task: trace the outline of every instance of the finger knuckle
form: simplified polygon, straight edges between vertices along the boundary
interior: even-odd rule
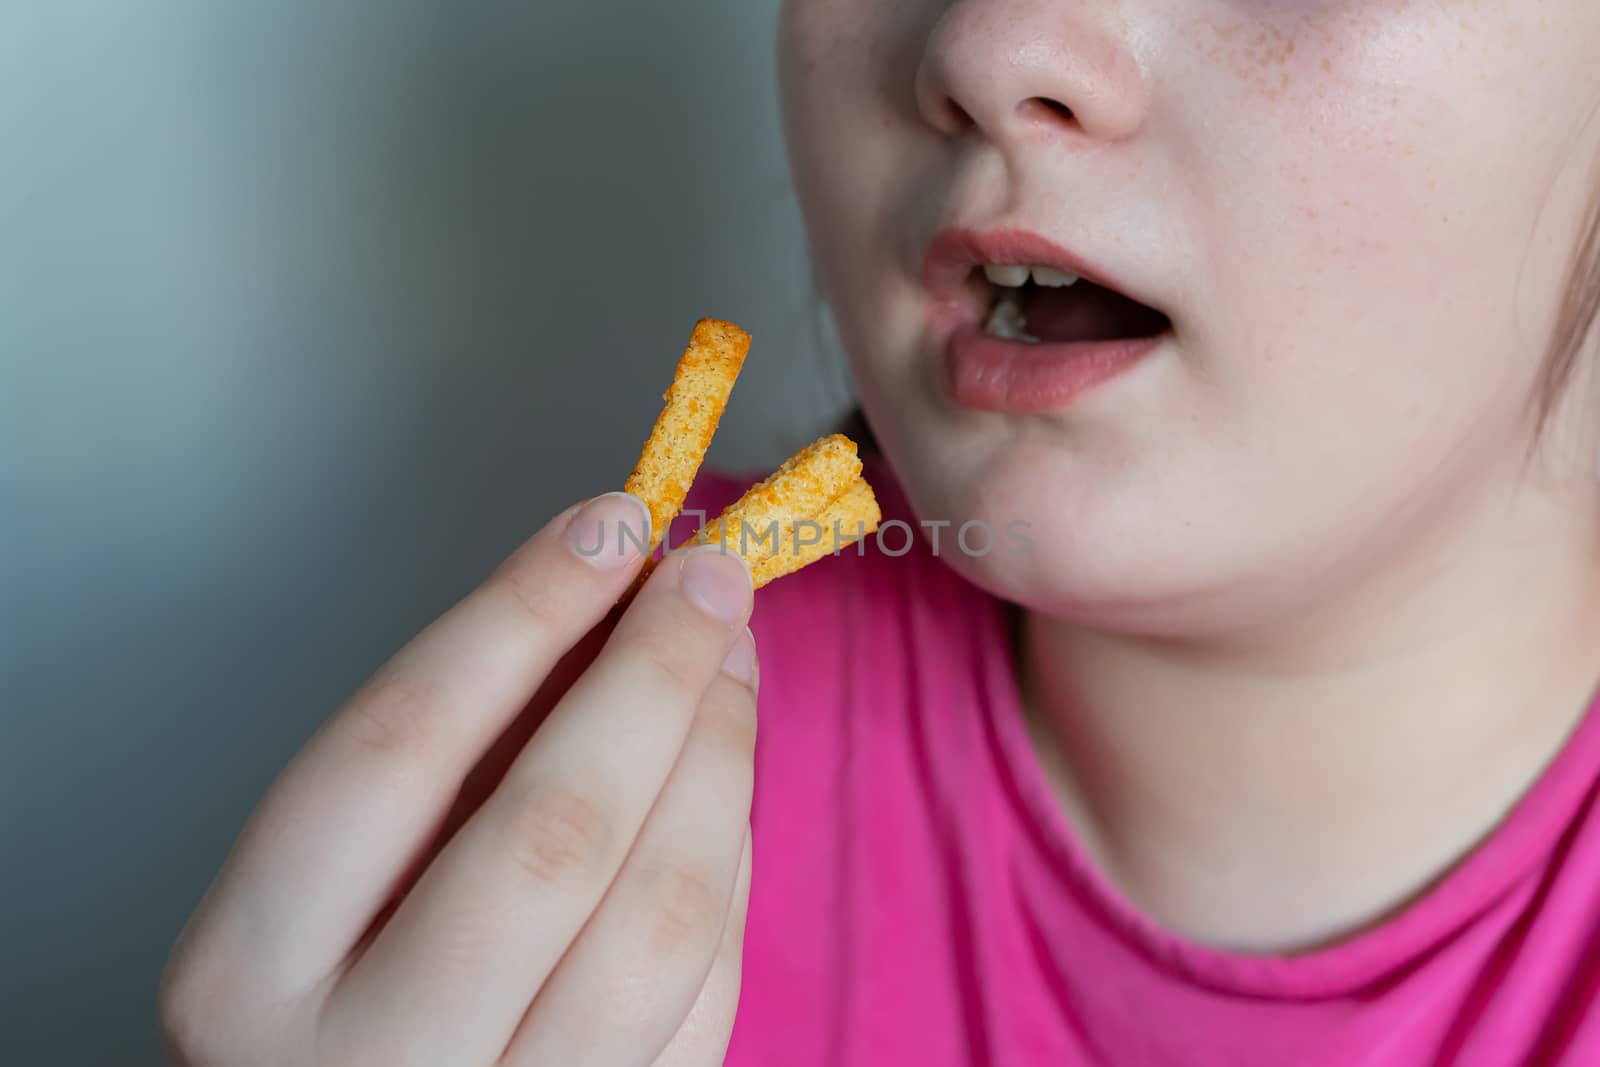
[[[692,707],[698,703],[705,688],[705,672],[696,667],[690,651],[665,628],[657,627],[636,634],[631,644],[631,654],[638,668],[646,677],[646,686],[654,695]]]
[[[491,580],[491,584],[514,605],[532,627],[541,630],[564,630],[562,603],[550,581],[524,561],[513,561],[499,569]]]
[[[654,905],[646,949],[653,958],[675,957],[689,952],[712,951],[720,937],[725,917],[726,898],[703,873],[687,868],[667,867],[657,871],[651,881],[651,894]]]
[[[547,785],[534,790],[517,804],[518,812],[512,823],[510,853],[514,862],[532,879],[541,884],[560,883],[593,875],[611,856],[617,832],[614,820],[602,806],[575,790],[567,787]]]
[[[459,979],[473,974],[505,939],[505,916],[494,909],[465,902],[452,908],[434,920],[428,956],[424,963],[431,971],[449,979]]]
[[[438,696],[431,685],[422,680],[380,676],[372,679],[351,701],[347,709],[353,739],[364,748],[386,755],[425,750],[428,746],[438,726]]]
[[[755,697],[749,690],[728,679],[720,677],[712,683],[697,713],[694,729],[717,751],[743,764],[749,763],[752,758],[757,736],[757,718]]]

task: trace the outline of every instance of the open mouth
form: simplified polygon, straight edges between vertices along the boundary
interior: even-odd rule
[[[1027,344],[1060,344],[1143,339],[1159,336],[1172,327],[1166,314],[1082,277],[1048,266],[990,265],[973,268],[972,276],[988,285],[990,302],[982,330],[991,337]]]
[[[921,284],[929,296],[928,327],[940,350],[939,368],[945,392],[957,406],[970,410],[1019,414],[1058,412],[1076,401],[1076,397],[1113,380],[1165,347],[1176,331],[1169,315],[1128,294],[1139,291],[1068,248],[1036,232],[1018,228],[982,230],[951,227],[939,232],[930,243],[921,267]]]

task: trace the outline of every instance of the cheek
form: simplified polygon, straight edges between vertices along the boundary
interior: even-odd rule
[[[1194,18],[1192,33],[1196,50],[1207,62],[1266,100],[1279,99],[1306,88],[1316,92],[1324,81],[1338,82],[1353,76],[1359,81],[1374,55],[1408,56],[1411,52],[1442,57],[1466,51],[1484,21],[1478,2],[1423,3],[1419,0],[1232,0]]]
[[[824,112],[839,112],[847,106],[861,107],[876,88],[874,64],[882,65],[874,46],[884,38],[884,27],[895,19],[897,10],[906,7],[904,0],[784,0],[778,21],[777,44],[780,88],[786,112],[796,117],[818,117]]]
[[[1439,365],[1448,362],[1459,386],[1502,387],[1531,374],[1532,358],[1519,368],[1509,363],[1510,352],[1537,349],[1538,329],[1513,330],[1515,282],[1541,200],[1562,149],[1556,127],[1529,120],[1526,100],[1504,90],[1535,63],[1527,31],[1492,5],[1371,0],[1319,3],[1262,2],[1226,5],[1233,18],[1197,21],[1187,82],[1208,86],[1198,105],[1185,100],[1173,122],[1184,162],[1196,174],[1185,209],[1200,224],[1205,280],[1196,302],[1214,312],[1200,328],[1254,363],[1276,363],[1326,384],[1330,375],[1354,381],[1361,361],[1411,361],[1415,390],[1434,390]],[[1203,122],[1202,108],[1227,119]]]
[[[794,181],[803,207],[813,222],[828,222],[834,212],[830,200],[850,201],[837,187],[841,181],[849,183],[853,161],[870,145],[863,123],[876,114],[880,104],[874,90],[870,50],[863,42],[870,40],[884,4],[857,0],[786,0],[779,22],[777,59],[784,134]]]
[[[788,0],[780,21],[779,62],[785,138],[794,188],[805,219],[812,253],[837,322],[856,339],[849,352],[901,351],[906,346],[861,337],[861,330],[895,317],[883,311],[890,300],[883,291],[889,265],[910,256],[906,211],[941,204],[940,198],[907,187],[907,176],[940,174],[939,140],[922,134],[913,91],[918,44],[926,38],[925,21],[940,8],[923,0]]]
[[[823,117],[833,106],[831,87],[839,82],[839,38],[848,12],[835,0],[784,0],[778,25],[777,50],[778,77],[784,134],[788,149],[797,171],[825,151],[825,146],[817,144],[829,128]]]

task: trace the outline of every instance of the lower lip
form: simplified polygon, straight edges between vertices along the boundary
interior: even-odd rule
[[[1119,375],[1159,347],[1167,335],[1106,341],[1031,344],[992,337],[975,325],[963,325],[950,334],[945,349],[945,367],[949,388],[956,403],[967,409],[1022,414],[1059,410],[1081,394]]]

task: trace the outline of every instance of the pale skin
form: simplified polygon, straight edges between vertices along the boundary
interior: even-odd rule
[[[930,519],[1032,522],[1034,555],[949,559],[1026,614],[1018,661],[1039,753],[1076,834],[1131,901],[1174,930],[1230,948],[1284,951],[1324,943],[1379,919],[1423,888],[1488,831],[1559,747],[1595,687],[1600,636],[1600,400],[1581,371],[1534,457],[1528,403],[1598,154],[1600,7],[1583,0],[786,0],[778,45],[786,137],[812,241],[863,402],[917,512]],[[747,574],[722,572],[722,619],[685,596],[682,566],[661,566],[600,651],[602,619],[639,564],[595,569],[562,544],[569,510],[393,659],[312,740],[265,797],[171,956],[161,1003],[173,1056],[183,1065],[720,1063],[733,1019],[746,894],[754,671]],[[917,269],[928,239],[950,224],[1031,228],[1112,268],[1173,320],[1172,345],[1059,413],[1021,416],[958,410],[938,390]],[[462,784],[483,806],[455,807]]]
[[[557,516],[487,580],[393,657],[310,740],[264,797],[173,951],[162,985],[162,1014],[170,1052],[185,1067],[356,1065],[708,1065],[722,1062],[736,1005],[751,856],[748,829],[758,665],[747,627],[752,583],[743,561],[714,547],[667,558],[618,620],[607,614],[638,571],[648,518],[639,500],[612,493]]]
[[[1600,393],[1593,386],[1594,341],[1539,443],[1528,409],[1600,155],[1600,8],[1586,0],[787,0],[779,52],[788,146],[812,245],[864,407],[918,514],[954,520],[1029,521],[1041,549],[1028,558],[947,556],[956,568],[1025,613],[1017,655],[1037,751],[1074,831],[1114,885],[1157,922],[1202,941],[1243,951],[1299,951],[1351,934],[1405,904],[1488,832],[1562,744],[1600,680]],[[918,264],[931,235],[947,226],[1029,228],[1099,264],[1172,319],[1171,342],[1155,357],[1059,411],[1024,415],[961,409],[942,391]]]

